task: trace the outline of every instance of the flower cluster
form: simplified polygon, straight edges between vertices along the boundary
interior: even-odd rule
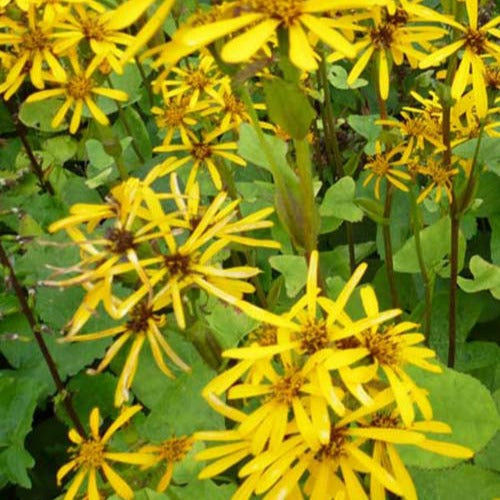
[[[66,342],[79,342],[111,337],[116,339],[93,374],[105,369],[120,349],[130,340],[130,348],[116,389],[115,404],[119,406],[129,399],[128,392],[137,368],[139,355],[144,342],[148,341],[158,367],[170,378],[174,375],[165,363],[165,356],[179,368],[188,372],[189,367],[177,356],[162,333],[166,323],[165,311],[173,311],[177,326],[183,330],[186,325],[184,302],[195,300],[193,290],[198,289],[235,305],[251,315],[255,315],[254,306],[243,300],[243,295],[254,291],[253,285],[245,281],[259,273],[259,269],[249,266],[222,266],[226,258],[224,252],[233,242],[240,245],[278,248],[279,244],[271,240],[251,238],[247,232],[270,227],[273,223],[266,219],[273,210],[263,209],[243,217],[238,212],[239,199],[227,203],[227,193],[221,192],[208,205],[204,205],[198,184],[194,182],[183,194],[175,174],[171,176],[171,192],[164,194],[157,193],[148,182],[157,176],[152,170],[146,182],[133,178],[113,188],[106,202],[94,205],[76,204],[70,210],[71,215],[53,224],[49,229],[53,232],[64,230],[80,251],[80,261],[70,268],[57,270],[57,274],[75,274],[67,279],[46,281],[46,285],[62,287],[80,285],[86,290],[85,297],[67,327]],[[93,333],[79,333],[86,323],[97,311],[101,302],[108,316],[120,322],[119,326]],[[129,292],[124,297],[122,284],[125,277]]]
[[[236,464],[244,462],[237,473],[243,481],[233,498],[248,499],[254,493],[267,499],[299,496],[300,487],[310,498],[367,498],[363,485],[363,476],[369,480],[372,498],[384,497],[384,490],[408,498],[417,498],[413,484],[394,444],[406,444],[457,458],[469,458],[473,453],[464,447],[434,440],[426,433],[448,433],[452,431],[446,424],[432,420],[432,410],[425,391],[414,382],[406,369],[410,365],[439,374],[441,367],[428,361],[436,355],[431,349],[421,346],[424,336],[416,331],[417,325],[410,322],[388,323],[400,314],[399,310],[380,311],[375,293],[369,285],[361,288],[360,293],[364,311],[364,318],[353,320],[346,311],[346,305],[367,266],[359,267],[335,300],[322,296],[317,285],[318,254],[314,251],[310,260],[306,294],[282,317],[290,324],[279,328],[264,323],[250,336],[249,345],[227,351],[223,355],[237,363],[211,381],[204,390],[204,396],[214,409],[235,422],[232,430],[199,432],[194,439],[224,443],[197,453],[199,460],[214,460],[200,473],[200,478],[214,477]],[[220,399],[225,393],[227,402]]]

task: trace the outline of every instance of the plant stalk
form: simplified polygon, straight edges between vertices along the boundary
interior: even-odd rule
[[[32,331],[38,346],[47,365],[52,378],[56,386],[57,391],[60,396],[66,412],[68,416],[74,424],[75,428],[82,437],[87,436],[84,428],[71,402],[70,395],[65,388],[62,380],[60,376],[55,362],[51,355],[46,343],[41,333],[39,326],[29,305],[23,290],[18,280],[14,270],[6,253],[0,241],[0,262],[8,271],[9,277],[23,314],[28,322]]]
[[[387,278],[388,280],[391,298],[391,304],[393,308],[399,308],[399,300],[395,277],[393,262],[393,255],[390,222],[382,226],[383,234],[384,248]],[[384,211],[384,218],[390,220],[392,204],[392,186],[388,181],[385,198]]]

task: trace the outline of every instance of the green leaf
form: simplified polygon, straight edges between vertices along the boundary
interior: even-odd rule
[[[29,103],[25,102],[21,104],[20,108],[19,117],[22,122],[29,127],[37,129],[43,132],[51,132],[64,130],[68,128],[68,125],[63,121],[59,127],[54,128],[50,125],[55,115],[62,104],[61,99],[48,99],[46,100]]]
[[[36,379],[23,377],[12,371],[0,371],[0,487],[7,482],[17,483],[26,488],[30,487],[31,483],[26,472],[26,468],[30,468],[35,464],[32,458],[24,449],[24,441],[26,436],[31,430],[33,417],[40,391],[40,386]]]
[[[434,419],[449,424],[452,429],[452,434],[446,434],[430,435],[431,439],[459,444],[470,448],[475,452],[481,451],[499,429],[500,419],[495,403],[489,391],[476,379],[468,375],[443,367],[443,374],[437,374],[415,369],[407,370],[419,387],[427,390],[434,415]],[[403,461],[408,465],[429,468],[440,468],[453,466],[457,464],[458,460],[419,449],[417,446],[399,446]]]
[[[238,150],[238,155],[249,162],[271,171],[271,168],[267,160],[265,153],[260,145],[257,133],[251,125],[244,123],[240,127],[239,133]],[[272,150],[275,163],[285,169],[291,170],[286,161],[286,157],[288,146],[286,142],[276,137],[264,133],[266,142],[268,142],[271,150]]]
[[[493,500],[500,497],[500,475],[477,466],[475,465],[465,464],[452,469],[446,470],[425,470],[413,468],[409,471],[414,481],[420,500]]]
[[[295,297],[305,285],[307,280],[307,265],[304,257],[291,255],[279,255],[270,257],[269,261],[272,268],[280,272],[284,277],[287,296],[291,298]]]
[[[78,147],[77,141],[70,136],[66,135],[59,136],[48,139],[42,143],[42,149],[46,151],[52,155],[57,161],[61,165],[76,155]]]
[[[193,480],[185,487],[181,487],[171,486],[167,492],[171,491],[175,495],[169,495],[169,500],[192,499],[229,500],[236,490],[236,484],[228,484],[216,485],[213,481],[207,480]]]
[[[500,430],[483,450],[474,457],[474,462],[478,465],[487,469],[491,469],[500,472],[500,453],[498,452],[500,449]],[[500,390],[498,390],[492,395],[497,405],[497,409],[500,413]]]
[[[478,163],[486,165],[489,169],[497,175],[500,176],[500,141],[495,137],[489,137],[486,136],[482,137],[477,159]],[[478,138],[473,138],[456,146],[453,150],[454,154],[463,158],[470,159],[474,157],[477,146]]]
[[[473,293],[484,290],[489,290],[495,299],[500,300],[500,267],[489,263],[480,256],[476,255],[471,258],[469,265],[471,271],[474,276],[474,279],[458,278],[458,284],[466,293]]]
[[[362,220],[363,216],[363,211],[354,203],[355,193],[355,181],[350,177],[344,177],[330,187],[325,194],[324,198],[319,210],[322,217],[331,217],[352,222],[358,222]]]
[[[211,309],[211,312],[205,317],[213,333],[222,349],[227,349],[235,347],[247,334],[255,328],[258,322],[249,317],[245,314],[231,306],[227,304],[217,301]]]
[[[309,102],[307,97],[297,84],[285,81],[278,78],[274,78],[263,83],[267,107],[270,118],[284,130],[293,138],[299,140],[305,138],[309,130],[311,123],[315,116],[315,112]]]
[[[368,81],[359,77],[352,85],[347,84],[348,73],[342,66],[338,65],[332,65],[329,69],[328,76],[328,80],[334,87],[342,90],[355,89],[363,87],[368,85]]]
[[[371,155],[375,154],[375,143],[382,131],[382,126],[375,124],[375,121],[379,119],[379,115],[349,115],[346,122],[358,133],[368,141],[364,148],[365,153]]]
[[[448,217],[444,217],[431,225],[420,231],[420,236],[423,258],[426,268],[435,272],[439,272],[444,269],[446,263],[442,260],[449,254],[450,248],[450,231],[451,225]],[[420,273],[414,235],[406,241],[406,242],[400,250],[398,250],[394,256],[394,268],[396,272],[409,273]],[[464,239],[462,235],[462,247],[464,244]]]

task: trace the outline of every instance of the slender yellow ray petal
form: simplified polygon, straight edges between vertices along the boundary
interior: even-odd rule
[[[84,479],[87,474],[87,471],[88,470],[84,469],[79,471],[72,481],[70,486],[67,491],[64,497],[64,500],[73,500],[75,497]]]
[[[309,43],[307,36],[301,26],[297,22],[289,27],[289,56],[292,63],[299,68],[305,71],[315,71],[318,67],[317,56]]]
[[[106,443],[119,428],[127,422],[137,413],[142,409],[142,405],[135,405],[125,409],[119,416],[110,426],[106,431],[102,438],[101,442]]]
[[[106,478],[109,482],[112,487],[119,496],[125,500],[132,500],[134,496],[134,492],[126,482],[108,465],[104,462],[102,466],[103,471]]]
[[[386,447],[390,462],[394,471],[395,476],[398,483],[401,487],[405,500],[417,500],[417,494],[412,479],[405,466],[403,462],[399,456],[394,446],[389,443]]]
[[[59,469],[57,472],[57,484],[60,485],[64,477],[76,467],[77,463],[75,460],[71,460],[71,461],[65,464],[61,467]]]
[[[251,453],[249,450],[242,450],[238,452],[223,458],[211,464],[203,469],[198,476],[199,479],[208,479],[215,476],[231,467],[242,460]]]
[[[104,455],[106,459],[118,462],[124,463],[141,465],[150,464],[155,460],[155,457],[149,454],[140,452],[130,453],[120,452],[116,453],[110,452],[106,452]]]
[[[432,440],[427,439],[415,445],[423,449],[446,456],[459,459],[468,459],[474,456],[474,452],[470,449],[466,447],[459,445],[451,443]]]
[[[232,63],[237,63],[249,60],[266,42],[275,32],[281,21],[273,19],[266,19],[250,29],[243,34],[235,37],[224,46],[221,53],[221,57],[226,61]]]

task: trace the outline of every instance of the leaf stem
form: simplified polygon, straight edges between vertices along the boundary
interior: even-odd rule
[[[38,179],[40,187],[54,197],[55,192],[53,187],[49,180],[44,178],[43,170],[34,153],[28,140],[26,128],[19,118],[19,113],[14,104],[11,101],[7,100],[4,102],[10,114],[18,136],[22,143],[25,151],[29,159],[32,171]]]
[[[0,241],[0,263],[7,269],[11,283],[21,308],[22,312],[29,324],[42,355],[47,365],[52,378],[55,384],[67,414],[75,426],[76,429],[81,436],[85,437],[86,433],[82,424],[73,406],[69,395],[60,376],[55,362],[51,355],[46,343],[41,333],[40,328],[29,305],[23,290],[18,280],[14,270],[6,253]]]
[[[388,181],[385,198],[384,211],[384,219],[388,219],[389,223],[382,225],[385,258],[387,277],[389,285],[391,298],[391,304],[393,308],[399,308],[399,300],[395,277],[393,262],[393,255],[390,219],[392,204],[392,186]]]

